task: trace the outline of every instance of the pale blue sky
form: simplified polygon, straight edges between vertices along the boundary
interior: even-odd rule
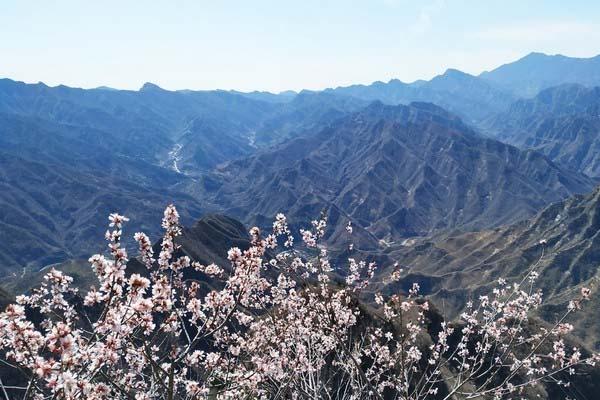
[[[314,89],[397,78],[406,81],[428,79],[450,67],[475,74],[516,59],[532,51],[586,57],[600,54],[600,1],[538,1],[516,0],[494,1],[441,0],[297,1],[271,0],[223,1],[53,1],[3,0],[0,6],[0,76],[30,82],[42,81],[50,85],[64,84],[85,88],[106,85],[118,88],[137,89],[148,80],[168,89],[224,89],[257,90]]]

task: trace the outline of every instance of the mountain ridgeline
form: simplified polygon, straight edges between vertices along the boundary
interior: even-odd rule
[[[600,177],[600,87],[589,88],[576,84],[565,84],[556,87],[545,89],[532,99],[523,99],[513,103],[507,111],[496,116],[488,122],[488,132],[497,138],[520,147],[534,149],[545,154],[562,165],[594,177]]]
[[[598,58],[582,59],[534,54],[477,76],[451,69],[429,81],[406,83],[397,80],[314,91],[272,93],[224,91],[168,91],[148,82],[140,90],[82,89],[0,79],[0,274],[16,276],[52,264],[81,258],[105,248],[102,239],[108,213],[117,211],[131,217],[130,232],[143,230],[155,237],[161,232],[155,221],[166,204],[175,202],[187,227],[204,214],[215,212],[233,216],[245,223],[268,227],[277,212],[286,212],[295,228],[302,227],[326,209],[330,223],[329,242],[332,246],[346,246],[345,223],[353,222],[357,248],[383,253],[409,239],[443,234],[451,230],[488,229],[530,218],[549,204],[593,189],[600,174],[598,147]]]
[[[579,84],[590,87],[600,86],[600,55],[589,58],[578,58],[561,55],[549,55],[534,52],[514,62],[503,65],[491,71],[482,73],[479,77],[502,89],[510,92],[520,97],[533,97],[543,89],[567,83]]]
[[[460,227],[466,229],[495,226],[529,217],[545,205],[576,193],[586,193],[595,183],[583,174],[563,169],[541,154],[533,151],[526,151],[480,135],[455,116],[430,103],[412,103],[408,106],[389,106],[377,101],[363,110],[336,121],[314,135],[303,137],[248,158],[234,161],[215,171],[211,177],[211,189],[205,195],[228,213],[253,223],[264,224],[277,212],[285,210],[293,221],[308,221],[325,208],[339,227],[348,221],[361,228],[370,238],[388,242],[408,237],[428,235],[441,230]]]
[[[208,92],[170,92],[146,83],[140,91],[124,91],[100,89],[86,90],[63,87],[50,88],[42,84],[29,85],[4,79],[0,81],[0,236],[0,270],[7,272],[24,267],[36,268],[89,254],[103,248],[102,235],[108,213],[118,211],[132,218],[132,228],[158,234],[158,226],[151,223],[171,201],[178,205],[185,223],[189,224],[205,213],[204,200],[182,192],[177,186],[193,186],[194,178],[225,161],[249,155],[260,148],[311,129],[365,105],[361,100],[339,99],[330,94],[300,94],[288,103],[276,103],[254,100],[238,94],[220,91]]]
[[[453,69],[449,69],[443,75],[437,76],[429,81],[419,81],[409,84],[396,80],[392,80],[387,83],[377,82],[370,85],[356,85],[326,90],[326,92],[355,97],[361,99],[371,101],[381,101],[387,104],[405,104],[417,101],[434,103],[460,116],[469,122],[476,124],[482,120],[508,107],[516,98],[510,92],[497,88],[484,80],[472,75]]]
[[[409,276],[406,280],[420,282],[422,287],[447,313],[455,315],[462,310],[467,299],[490,293],[500,277],[519,282],[528,272],[534,271],[539,274],[537,286],[543,291],[546,304],[541,313],[549,321],[556,321],[557,314],[563,311],[567,303],[583,287],[597,288],[600,276],[598,265],[600,258],[600,187],[588,194],[575,196],[566,200],[550,205],[530,219],[494,229],[462,233],[450,232],[431,238],[420,240],[410,246],[395,246],[389,249],[385,256],[390,261],[398,262],[406,269]],[[600,304],[599,296],[594,296],[591,303],[584,308],[585,315],[570,323],[575,324],[577,336],[583,339],[591,347],[600,349],[600,323],[596,317]]]

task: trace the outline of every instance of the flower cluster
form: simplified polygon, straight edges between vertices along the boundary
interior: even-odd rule
[[[325,235],[326,218],[313,221],[311,230],[302,230],[303,252],[292,250],[294,239],[284,215],[277,215],[271,232],[264,236],[258,228],[251,228],[249,248],[231,248],[227,254],[231,266],[203,265],[178,252],[179,214],[173,205],[166,207],[162,223],[165,232],[156,258],[150,238],[142,233],[135,233],[144,270],[128,271],[128,254],[121,245],[122,228],[128,218],[111,213],[107,255],[93,255],[89,261],[98,283],[81,295],[73,286],[73,279],[56,270],[48,271],[40,288],[20,297],[0,315],[0,347],[6,364],[21,371],[23,386],[2,387],[2,392],[26,399],[238,399],[242,398],[341,399],[402,399],[504,397],[518,394],[548,378],[560,379],[582,364],[595,364],[599,358],[569,345],[565,337],[574,328],[565,319],[580,308],[592,293],[584,287],[555,325],[532,328],[530,313],[542,304],[542,294],[534,289],[535,270],[512,286],[502,279],[492,293],[467,304],[459,322],[441,322],[432,329],[431,316],[436,312],[415,283],[404,293],[386,294],[369,290],[376,273],[376,263],[351,258],[346,268],[333,268],[327,248],[319,243]],[[401,281],[403,270],[396,265],[390,280]],[[285,250],[275,252],[281,242]]]

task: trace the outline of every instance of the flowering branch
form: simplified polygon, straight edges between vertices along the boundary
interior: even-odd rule
[[[406,293],[369,292],[377,265],[351,257],[346,268],[333,269],[323,239],[326,227],[325,216],[313,222],[311,229],[300,230],[302,251],[293,250],[294,240],[284,215],[277,214],[272,231],[264,237],[258,228],[251,228],[248,249],[231,248],[228,253],[229,268],[200,264],[178,254],[177,236],[181,235],[178,210],[172,205],[165,209],[162,224],[164,232],[157,258],[149,237],[139,231],[134,235],[145,271],[127,271],[128,254],[121,245],[122,227],[128,220],[123,215],[111,214],[107,233],[108,255],[94,255],[89,259],[98,283],[81,295],[70,277],[52,268],[45,276],[41,287],[21,296],[0,315],[0,348],[4,353],[3,365],[19,370],[25,378],[22,385],[6,386],[0,381],[1,392],[7,400],[12,393],[24,399],[227,399],[250,398],[273,399],[449,399],[523,395],[528,389],[548,380],[565,385],[578,367],[595,365],[599,356],[566,344],[565,337],[573,328],[566,319],[579,310],[592,294],[585,288],[574,298],[560,320],[552,326],[534,326],[530,314],[542,305],[542,293],[534,288],[538,273],[534,269],[515,285],[501,280],[491,294],[467,303],[459,321],[430,324],[436,312],[415,283]],[[396,281],[402,280],[402,270],[396,269],[388,279]],[[211,281],[212,288],[201,286],[201,281]],[[345,230],[351,236],[353,229],[349,222]],[[30,318],[28,310],[42,318]]]

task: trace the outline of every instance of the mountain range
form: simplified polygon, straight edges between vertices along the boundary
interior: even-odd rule
[[[559,86],[543,90],[535,98],[518,100],[510,106],[508,110],[492,118],[488,123],[487,132],[498,139],[520,147],[540,151],[560,164],[594,177],[600,176],[600,142],[598,138],[600,134],[600,87],[589,88],[578,84],[564,84]]]
[[[353,222],[356,250],[387,263],[395,259],[411,267],[411,277],[418,278],[431,295],[455,313],[465,298],[488,288],[491,280],[504,272],[517,277],[540,255],[539,240],[548,240],[542,278],[556,305],[564,292],[589,283],[595,273],[595,192],[582,198],[596,186],[600,177],[599,142],[600,58],[581,59],[533,54],[478,76],[451,69],[429,81],[406,83],[397,80],[314,91],[289,92],[169,91],[147,82],[139,91],[106,88],[82,89],[0,80],[0,272],[12,290],[49,265],[57,263],[78,272],[83,266],[82,259],[104,249],[103,234],[109,213],[117,211],[130,217],[129,233],[144,229],[155,239],[161,231],[156,221],[167,203],[177,204],[184,225],[192,227],[183,240],[193,258],[225,261],[214,253],[225,244],[243,240],[243,223],[269,227],[276,212],[286,212],[295,230],[306,225],[324,209],[329,219],[328,245],[341,251],[347,247],[346,223]],[[599,346],[595,326],[585,339],[590,346]],[[193,222],[210,213],[219,213],[234,217],[208,217],[195,226]],[[213,236],[219,243],[205,245]]]
[[[459,227],[465,229],[495,226],[528,217],[545,205],[576,193],[585,193],[594,186],[594,181],[582,174],[562,168],[541,154],[533,151],[526,151],[480,135],[452,114],[430,103],[412,103],[408,106],[389,106],[377,101],[366,108],[337,120],[313,135],[305,136],[247,158],[230,162],[210,175],[211,189],[195,197],[210,198],[216,207],[249,223],[268,224],[273,215],[284,210],[293,221],[310,221],[324,209],[328,210],[339,231],[348,220],[364,231],[364,246],[370,240],[389,242],[414,236],[426,236],[436,231]]]
[[[534,52],[514,62],[503,65],[491,71],[481,73],[479,77],[491,83],[520,97],[533,97],[543,89],[567,83],[573,83],[591,87],[600,86],[600,55],[589,58],[578,58],[561,55],[550,55]]]
[[[600,277],[598,262],[600,258],[600,186],[588,194],[574,196],[546,207],[532,218],[494,229],[469,232],[449,232],[430,238],[416,240],[410,245],[390,247],[383,256],[388,266],[397,261],[408,273],[406,281],[418,281],[421,286],[448,315],[455,315],[462,310],[467,299],[489,293],[497,284],[499,277],[518,282],[529,272],[534,271],[540,274],[536,286],[542,290],[546,304],[540,315],[553,322],[569,301],[583,287],[597,288]],[[600,304],[598,297],[594,296],[584,309],[581,317],[570,322],[576,327],[577,336],[581,338],[592,348],[600,348],[600,323],[596,317]]]
[[[380,101],[387,104],[406,104],[412,102],[432,102],[460,116],[468,122],[476,124],[480,121],[508,107],[517,98],[509,92],[498,88],[484,80],[472,75],[453,69],[449,69],[442,75],[437,76],[429,81],[418,81],[408,84],[396,79],[392,80],[387,83],[377,82],[370,85],[356,85],[325,90],[325,92],[354,97],[369,101]]]
[[[539,69],[556,58],[534,54],[476,77],[453,69],[433,79],[406,84],[397,80],[325,90],[321,92],[245,93],[230,91],[168,91],[147,82],[138,92],[101,88],[88,90],[0,80],[0,170],[3,210],[0,267],[6,270],[28,266],[35,268],[95,251],[106,213],[117,209],[134,217],[138,227],[156,233],[144,222],[167,203],[177,202],[187,224],[208,211],[229,211],[247,221],[265,223],[278,211],[288,210],[300,220],[326,206],[342,219],[351,219],[364,228],[364,246],[371,247],[385,241],[457,227],[468,229],[493,226],[527,217],[548,203],[588,189],[595,183],[575,170],[595,177],[594,144],[593,120],[573,134],[582,123],[556,123],[561,136],[555,142],[561,153],[522,138],[532,117],[543,122],[558,115],[567,120],[594,116],[564,102],[569,96],[549,96],[548,107],[532,107],[524,104],[542,99],[521,100],[509,84],[511,71],[540,58]],[[351,118],[376,118],[378,105],[367,108],[372,100],[394,105],[416,101],[406,115],[438,114],[431,125],[420,121],[396,133],[393,112],[381,119],[381,126],[362,127]],[[591,75],[579,67],[564,79],[584,82]],[[476,138],[479,131],[520,147],[524,152],[489,139]],[[592,101],[594,89],[575,90],[583,98]],[[570,147],[562,145],[572,135],[583,137]],[[570,63],[589,65],[594,59],[568,59]],[[426,133],[421,143],[413,138],[422,127]],[[505,198],[515,195],[517,207],[510,207]],[[364,128],[372,143],[361,142]],[[536,117],[524,115],[521,109],[532,110]],[[528,149],[540,150],[553,162]],[[443,136],[458,129],[461,135]],[[423,101],[448,109],[426,106]],[[587,157],[577,148],[589,149]]]
[[[404,104],[416,101],[432,102],[458,115],[468,122],[477,126],[490,117],[505,110],[515,101],[521,98],[528,98],[536,96],[542,90],[567,83],[578,84],[588,87],[600,86],[600,55],[592,58],[576,58],[559,55],[551,56],[540,53],[532,53],[516,61],[482,73],[476,76],[454,69],[449,69],[443,74],[435,77],[429,81],[419,80],[412,83],[405,83],[397,79],[393,79],[386,83],[380,81],[367,85],[356,85],[327,89],[326,91],[358,98],[370,101],[379,100],[387,104]]]
[[[45,265],[97,251],[108,213],[118,211],[133,217],[136,228],[158,233],[156,227],[148,224],[167,204],[173,202],[179,205],[184,223],[191,223],[204,213],[203,201],[176,189],[196,176],[225,161],[251,154],[259,148],[295,135],[336,118],[345,112],[365,106],[362,101],[348,98],[338,100],[331,94],[300,94],[288,103],[270,103],[227,92],[168,92],[148,83],[138,92],[99,89],[87,90],[60,87],[50,88],[42,84],[29,85],[8,80],[0,80],[0,205],[0,270],[5,271],[24,267],[39,268]]]

